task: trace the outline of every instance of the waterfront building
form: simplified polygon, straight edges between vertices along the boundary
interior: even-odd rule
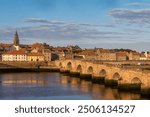
[[[21,50],[16,50],[4,52],[2,55],[2,61],[27,61],[27,57],[26,52],[24,49],[19,49]]]
[[[44,56],[44,60],[47,61],[51,61],[52,59],[52,54],[51,50],[47,49],[44,49],[42,52],[42,53]]]
[[[28,53],[27,56],[27,61],[45,61],[44,56],[42,53]]]

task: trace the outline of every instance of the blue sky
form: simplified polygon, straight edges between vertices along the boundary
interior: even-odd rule
[[[51,45],[55,46],[78,45],[84,48],[92,48],[96,47],[111,48],[129,48],[141,51],[144,50],[150,51],[150,0],[0,0],[0,43],[12,43],[13,35],[17,29],[20,36],[20,42],[26,44],[38,42],[44,43],[45,42]]]

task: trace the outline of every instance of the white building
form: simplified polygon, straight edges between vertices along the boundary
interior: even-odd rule
[[[9,51],[2,54],[2,61],[27,61],[27,57],[26,52],[25,50],[16,50],[12,51]]]

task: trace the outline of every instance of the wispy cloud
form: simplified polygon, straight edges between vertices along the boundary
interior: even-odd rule
[[[56,45],[82,45],[87,45],[90,43],[93,47],[97,46],[98,47],[103,45],[103,43],[110,45],[112,43],[118,44],[139,42],[139,41],[142,36],[138,36],[139,32],[141,32],[146,35],[148,32],[144,32],[145,30],[142,32],[142,28],[141,30],[129,30],[131,29],[123,30],[119,30],[117,29],[115,24],[103,24],[99,25],[95,24],[81,23],[64,22],[60,24],[58,20],[57,23],[54,21],[32,18],[28,18],[28,20],[26,19],[25,23],[29,23],[29,26],[15,27],[0,28],[0,34],[1,32],[0,38],[1,42],[5,42],[7,41],[8,43],[12,42],[13,37],[13,33],[17,30],[18,30],[20,38],[21,43],[26,43],[45,42],[55,46]],[[144,37],[143,41],[148,42],[149,42],[146,37],[146,40]],[[38,25],[30,25],[30,23],[36,24]]]
[[[22,20],[27,23],[41,23],[44,24],[42,23],[47,24],[64,24],[64,22],[62,21],[50,21],[46,19],[34,18],[29,18]]]
[[[150,7],[150,4],[146,3],[138,2],[130,2],[132,3],[128,3],[127,5],[139,7]]]
[[[113,17],[114,18],[116,19],[114,20],[118,20],[122,22],[130,23],[145,24],[149,24],[150,22],[150,9],[112,9],[109,13],[109,15]]]
[[[73,23],[57,21],[52,21],[44,19],[30,18],[26,19],[25,18],[24,22],[29,23],[40,23],[37,25],[28,26],[20,27],[13,27],[15,28],[9,27],[4,29],[0,29],[0,34],[1,32],[2,36],[1,38],[6,38],[6,37],[11,39],[13,35],[12,33],[16,30],[18,30],[21,37],[26,39],[27,40],[31,38],[31,40],[36,41],[38,40],[36,39],[41,39],[42,41],[44,40],[49,43],[53,42],[55,44],[59,42],[59,41],[63,41],[63,43],[71,43],[73,44],[78,42],[79,43],[83,41],[84,42],[88,41],[87,40],[96,42],[97,41],[109,42],[117,40],[120,41],[124,41],[124,39],[119,39],[126,33],[115,31],[110,30],[104,31],[100,30],[102,26],[103,27],[107,27],[108,29],[114,27],[114,25],[99,25],[84,23]]]

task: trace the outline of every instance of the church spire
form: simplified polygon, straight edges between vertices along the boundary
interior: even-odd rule
[[[14,36],[14,40],[13,41],[15,46],[19,46],[19,37],[17,31],[16,32]]]

